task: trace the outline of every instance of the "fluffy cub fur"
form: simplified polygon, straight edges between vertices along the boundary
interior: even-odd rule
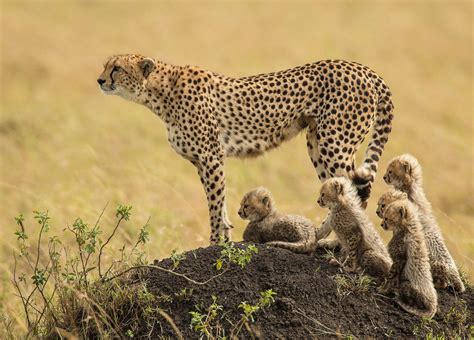
[[[418,316],[432,318],[436,312],[437,306],[437,295],[431,277],[429,260],[424,237],[421,226],[418,220],[416,208],[407,200],[399,200],[389,205],[385,211],[382,226],[384,229],[393,231],[393,236],[388,245],[388,250],[393,261],[388,278],[385,284],[380,290],[383,293],[395,293],[398,304],[405,310]]]
[[[407,194],[403,192],[396,189],[391,189],[387,191],[386,191],[378,200],[376,213],[378,217],[383,218],[383,216],[384,212],[389,205],[394,202],[400,200],[406,199],[408,198]]]
[[[444,288],[451,286],[456,292],[463,292],[465,287],[462,281],[457,267],[446,245],[435,217],[431,205],[427,199],[424,192],[422,182],[422,169],[417,159],[410,155],[405,154],[395,158],[389,163],[384,178],[387,184],[393,185],[396,189],[406,194],[409,200],[415,204],[418,209],[418,218],[421,224],[426,241],[433,279],[437,288]]]
[[[286,249],[299,253],[310,253],[314,251],[316,246],[315,227],[311,221],[301,216],[289,215],[282,214],[277,211],[271,193],[262,186],[249,192],[243,197],[239,211],[240,217],[250,221],[242,236],[245,242],[265,243],[269,245]]]
[[[323,223],[322,229],[326,229],[325,224],[330,226],[335,233],[342,247],[342,253],[347,255],[347,259],[348,265],[344,268],[349,271],[358,271],[362,270],[378,279],[386,276],[389,270],[391,263],[389,256],[385,247],[377,232],[373,226],[361,205],[361,201],[354,186],[350,180],[344,177],[335,177],[324,182],[321,188],[318,203],[321,207],[330,209],[329,216]]]

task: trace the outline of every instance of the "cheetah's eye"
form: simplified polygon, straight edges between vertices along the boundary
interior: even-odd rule
[[[121,67],[117,65],[116,64],[113,68],[113,72],[116,72],[121,70]]]

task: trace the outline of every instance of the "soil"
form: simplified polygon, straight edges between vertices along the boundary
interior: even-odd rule
[[[255,305],[262,291],[271,289],[276,293],[275,302],[270,306],[255,313],[254,320],[242,328],[238,338],[293,338],[297,339],[342,337],[363,338],[424,338],[429,334],[436,336],[470,338],[470,325],[474,325],[473,311],[474,305],[474,294],[471,286],[462,294],[457,295],[446,290],[438,291],[438,312],[432,320],[424,320],[403,311],[391,298],[377,294],[375,283],[365,291],[354,285],[345,290],[336,283],[336,274],[356,281],[360,277],[356,274],[346,274],[338,267],[329,263],[321,252],[311,255],[296,254],[286,250],[259,245],[257,254],[253,255],[250,263],[243,269],[233,264],[221,275],[204,284],[195,284],[184,278],[156,269],[151,269],[147,276],[147,288],[157,297],[160,306],[170,317],[185,339],[199,338],[201,334],[191,328],[191,311],[200,311],[204,314],[213,301],[212,296],[218,297],[216,303],[222,306],[213,322],[211,332],[229,337],[234,326],[241,318],[242,310],[237,306],[244,301]],[[201,283],[225,270],[226,263],[219,272],[215,264],[223,248],[216,246],[194,250],[186,253],[186,258],[180,262],[175,271]],[[152,337],[167,336],[175,339],[178,335],[169,322],[164,319],[153,330]],[[155,261],[155,265],[172,269],[174,264],[170,258],[160,261]]]

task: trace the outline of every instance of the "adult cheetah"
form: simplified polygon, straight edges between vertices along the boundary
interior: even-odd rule
[[[117,95],[147,107],[161,118],[166,124],[169,142],[174,150],[196,166],[208,199],[211,229],[210,243],[216,243],[221,236],[229,237],[231,225],[227,216],[224,190],[225,186],[224,161],[226,157],[254,157],[276,147],[306,129],[307,145],[309,155],[321,181],[338,175],[351,176],[363,201],[368,199],[377,168],[377,163],[390,134],[393,108],[390,91],[382,79],[373,71],[358,63],[339,60],[325,60],[283,71],[239,78],[232,78],[192,66],[177,66],[139,55],[113,55],[105,63],[103,72],[97,80],[104,93]],[[356,169],[354,158],[357,150],[373,125],[374,129],[361,167]]]

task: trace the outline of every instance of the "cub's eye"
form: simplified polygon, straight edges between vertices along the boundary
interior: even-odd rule
[[[324,197],[326,195],[323,193],[321,193],[321,197]]]
[[[121,67],[117,65],[116,65],[113,67],[113,71],[116,72],[122,69],[121,68]]]

